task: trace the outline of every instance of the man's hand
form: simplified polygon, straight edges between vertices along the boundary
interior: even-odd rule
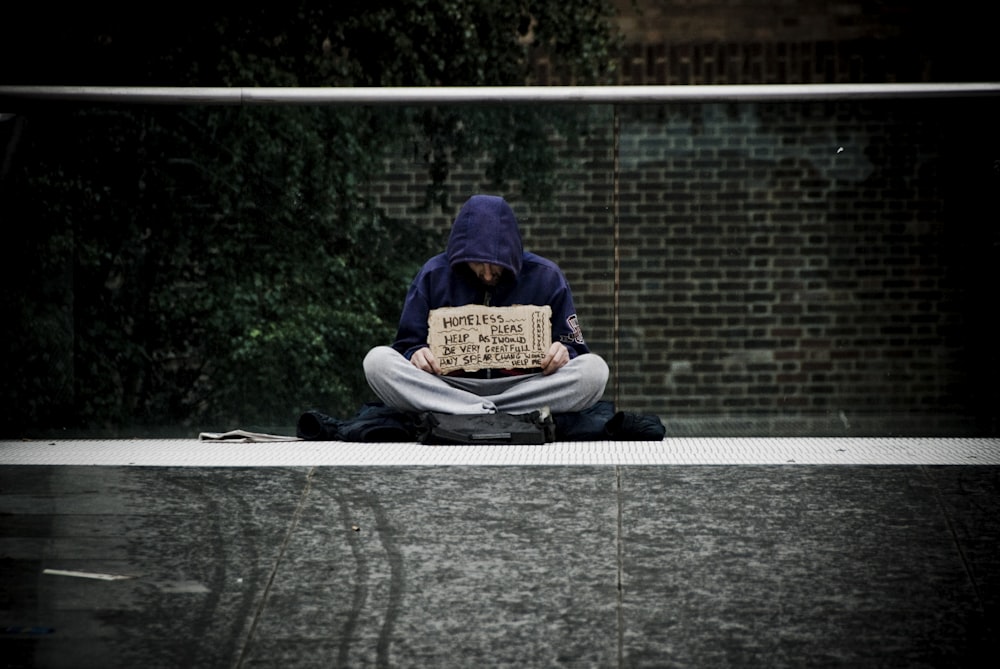
[[[540,364],[543,374],[548,375],[553,373],[568,363],[570,359],[568,351],[565,345],[560,342],[553,342],[545,356],[541,359]]]
[[[429,373],[440,375],[442,371],[434,355],[429,347],[424,347],[414,352],[409,361],[417,368]]]

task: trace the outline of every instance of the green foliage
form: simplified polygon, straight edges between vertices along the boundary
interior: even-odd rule
[[[370,346],[391,342],[407,283],[425,258],[442,248],[446,231],[429,232],[376,210],[369,188],[381,174],[383,150],[403,143],[420,146],[428,167],[428,202],[450,209],[443,186],[452,163],[468,155],[491,155],[490,177],[496,184],[521,183],[526,196],[541,203],[553,192],[553,157],[545,138],[558,131],[573,137],[572,115],[526,108],[398,109],[299,107],[214,108],[202,107],[143,108],[125,105],[34,111],[0,124],[8,162],[0,183],[7,253],[0,307],[13,318],[10,352],[2,361],[5,432],[61,427],[119,432],[139,425],[204,429],[293,424],[300,412],[313,406],[337,416],[352,412],[370,396],[360,363]],[[45,27],[73,58],[39,58],[26,83],[273,86],[518,84],[526,81],[531,54],[544,51],[568,77],[595,83],[607,74],[614,46],[606,3],[596,1],[496,3],[479,0],[299,3],[229,13],[199,7],[199,20],[180,24],[175,14],[147,17],[90,13],[51,19]],[[155,34],[138,29],[148,21],[162,22]]]

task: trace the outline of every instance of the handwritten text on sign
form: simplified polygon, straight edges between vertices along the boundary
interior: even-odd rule
[[[468,305],[461,307],[450,307],[431,310],[428,319],[429,332],[428,343],[444,374],[459,369],[470,371],[491,368],[501,369],[537,367],[551,345],[551,308],[547,306],[521,305],[509,307],[491,307],[475,305]]]

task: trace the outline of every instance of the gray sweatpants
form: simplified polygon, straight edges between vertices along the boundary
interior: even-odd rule
[[[401,411],[420,413],[427,411],[450,414],[480,414],[497,412],[520,414],[548,407],[553,414],[581,411],[599,401],[603,395],[609,374],[607,363],[597,354],[581,354],[549,376],[538,373],[489,379],[477,379],[434,375],[417,368],[399,352],[388,346],[380,346],[370,350],[364,361],[364,370],[370,387],[386,405]]]

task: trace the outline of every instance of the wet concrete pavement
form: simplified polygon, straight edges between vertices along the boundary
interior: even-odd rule
[[[1000,650],[1000,466],[810,465],[696,466],[161,467],[0,465],[0,613],[2,666],[51,667],[898,667],[986,667]]]

